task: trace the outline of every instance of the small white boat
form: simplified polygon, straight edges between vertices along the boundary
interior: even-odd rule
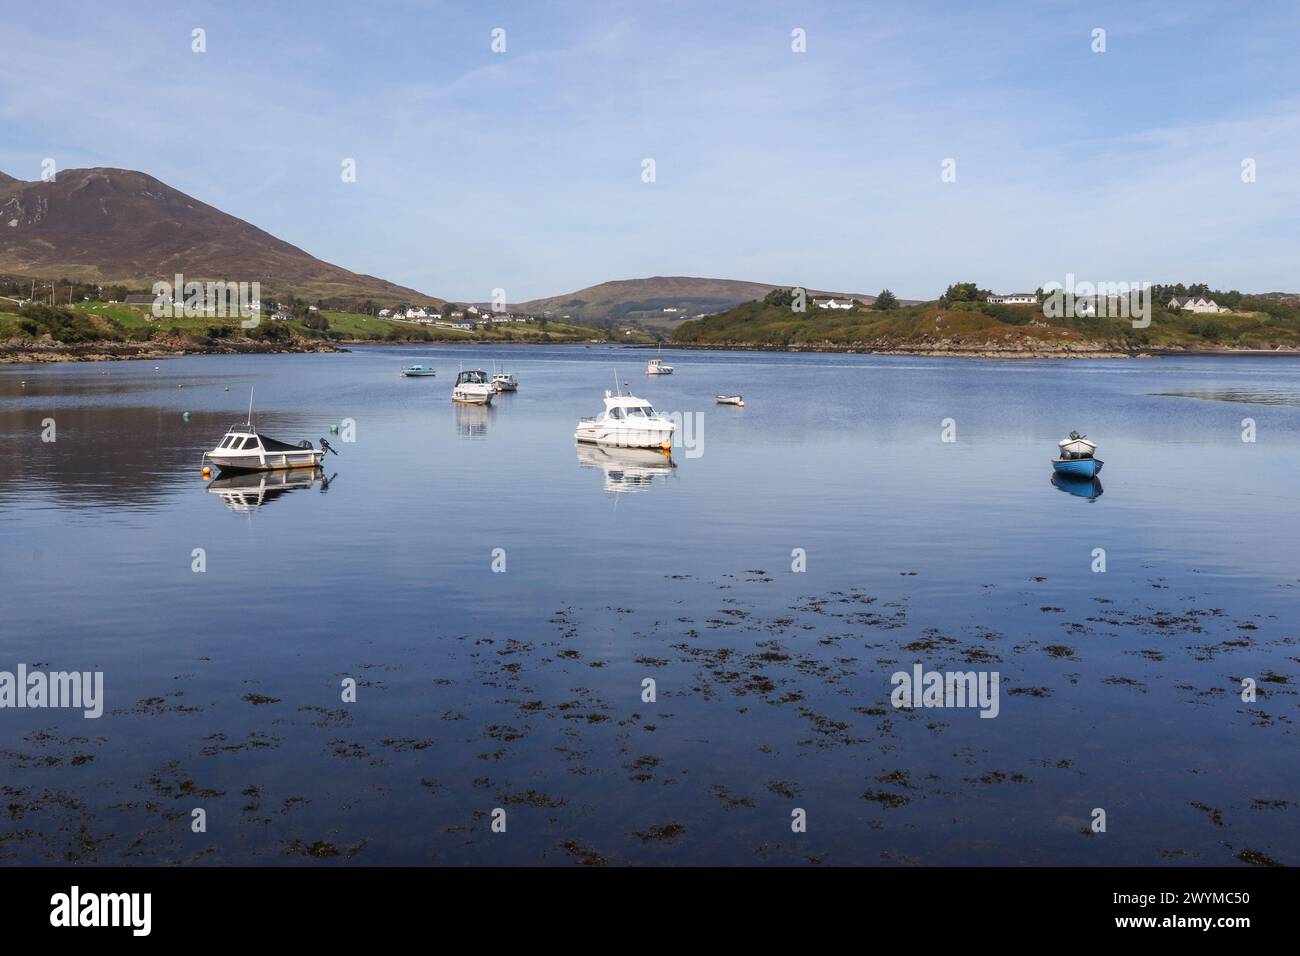
[[[1094,457],[1097,446],[1096,443],[1088,440],[1076,431],[1071,431],[1067,438],[1061,440],[1058,444],[1060,451],[1060,458],[1065,459]]]
[[[256,472],[318,467],[327,453],[335,451],[323,437],[320,448],[313,447],[309,441],[303,441],[296,445],[281,442],[258,433],[250,421],[231,426],[221,441],[213,450],[204,453],[203,458],[210,461],[223,472]]]
[[[452,394],[453,402],[476,405],[489,405],[496,390],[483,370],[460,370]]]
[[[660,353],[647,362],[646,374],[651,375],[673,374],[673,367],[664,363]]]
[[[497,392],[513,392],[518,390],[518,383],[514,376],[509,373],[502,372],[493,374],[492,381],[492,385]]]
[[[436,376],[436,370],[430,367],[421,365],[414,365],[400,371],[401,377],[432,377]]]
[[[210,461],[223,472],[259,472],[318,467],[327,453],[338,454],[323,437],[320,441],[320,448],[313,447],[309,440],[293,445],[278,441],[258,432],[252,424],[253,393],[250,387],[249,413],[246,422],[232,425],[215,448],[203,454],[202,459]]]
[[[742,395],[716,395],[716,401],[718,404],[731,405],[740,407],[744,407],[744,401]]]
[[[631,395],[613,394],[607,390],[604,399],[605,410],[597,417],[580,419],[575,434],[575,440],[579,442],[628,448],[656,448],[669,451],[676,427],[674,422],[659,415],[648,401]]]

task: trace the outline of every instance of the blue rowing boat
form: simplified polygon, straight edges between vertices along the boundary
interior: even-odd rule
[[[1060,458],[1051,460],[1056,473],[1067,477],[1082,480],[1090,480],[1098,475],[1104,464],[1101,460],[1090,457],[1082,458]]]

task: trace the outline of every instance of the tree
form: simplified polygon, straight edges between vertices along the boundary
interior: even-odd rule
[[[941,298],[940,302],[945,305],[955,302],[976,302],[984,300],[991,292],[979,289],[977,283],[971,282],[963,282],[950,285]]]
[[[885,311],[892,310],[899,308],[899,303],[896,297],[888,288],[882,290],[876,298],[874,305],[876,309]]]

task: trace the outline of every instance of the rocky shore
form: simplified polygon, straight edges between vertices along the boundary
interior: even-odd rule
[[[203,337],[161,338],[143,342],[134,342],[105,340],[83,343],[67,343],[56,341],[47,335],[39,339],[15,338],[0,342],[0,363],[36,363],[81,362],[164,358],[198,354],[255,354],[341,352],[348,350],[333,343],[308,339],[294,339],[282,341],[265,341],[242,338],[216,339]]]

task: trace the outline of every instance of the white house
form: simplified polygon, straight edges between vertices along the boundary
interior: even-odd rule
[[[378,317],[387,317],[391,315],[391,311],[388,309],[381,309],[378,313]]]
[[[1219,306],[1214,300],[1201,296],[1179,297],[1175,296],[1168,301],[1167,308],[1171,310],[1184,310],[1196,313],[1218,313],[1231,311],[1229,309]]]
[[[850,300],[838,300],[831,298],[823,300],[814,299],[814,303],[817,307],[825,309],[842,310],[848,310],[853,308],[853,302]]]
[[[989,295],[987,301],[991,304],[1037,304],[1038,299],[1036,293],[1012,293],[1004,295]]]

